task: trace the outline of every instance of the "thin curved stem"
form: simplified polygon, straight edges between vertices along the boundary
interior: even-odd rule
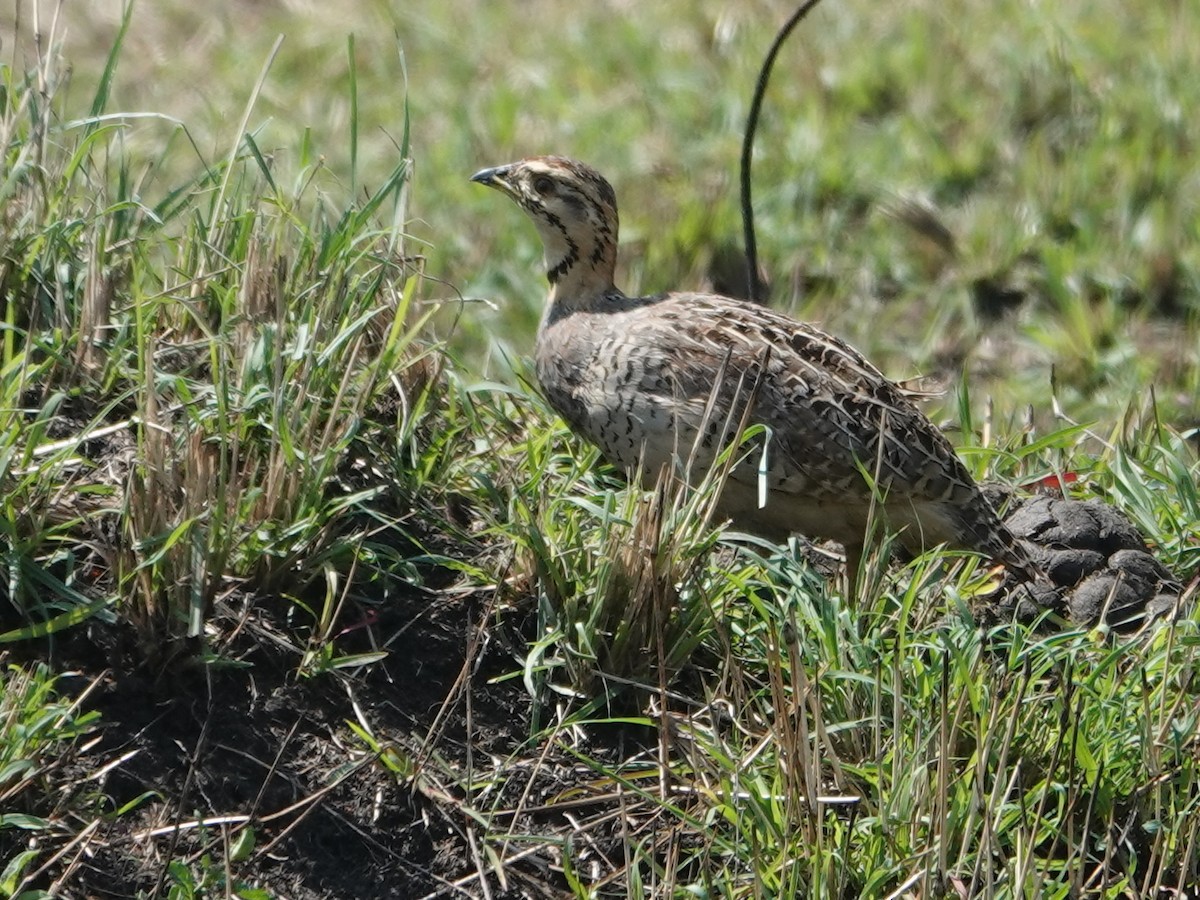
[[[748,296],[751,301],[758,301],[758,265],[751,190],[751,162],[753,142],[763,101],[774,62],[783,44],[797,24],[818,4],[821,0],[808,0],[800,6],[779,31],[765,58],[759,73],[747,121],[741,152],[741,200],[748,282]]]

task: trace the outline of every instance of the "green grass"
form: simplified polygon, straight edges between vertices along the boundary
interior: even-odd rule
[[[1200,280],[1200,211],[1188,149],[1198,139],[1190,110],[1200,105],[1196,10],[1187,3],[1135,8],[1114,1],[1032,8],[1021,2],[971,3],[953,17],[926,0],[876,6],[853,0],[823,4],[785,47],[767,101],[754,165],[760,236],[777,306],[820,320],[861,347],[898,378],[929,373],[954,383],[962,366],[1010,411],[1044,398],[1054,366],[1063,398],[1077,418],[1091,418],[1141,400],[1145,383],[1157,382],[1160,402],[1194,424],[1199,393],[1193,343],[1160,323],[1163,308],[1195,328]],[[229,3],[199,13],[180,3],[139,8],[111,88],[116,108],[160,111],[186,123],[203,159],[222,155],[277,35],[284,35],[251,123],[257,144],[279,164],[303,172],[305,147],[320,147],[327,189],[343,197],[361,184],[380,183],[393,168],[408,98],[413,126],[414,251],[428,255],[427,272],[499,309],[471,305],[452,338],[474,355],[494,345],[517,357],[526,349],[542,297],[537,248],[517,210],[500,209],[466,180],[477,168],[532,153],[561,152],[587,159],[612,176],[624,209],[622,284],[646,292],[706,282],[715,256],[739,242],[736,159],[754,73],[788,5],[576,9],[543,2],[529,12],[539,27],[524,30],[507,9],[458,1],[438,4],[358,4],[332,24],[322,10]],[[83,115],[115,29],[65,9],[59,26],[76,72],[66,105]],[[902,198],[925,198],[957,247],[950,258],[887,213]],[[123,130],[126,147],[156,157],[172,129],[168,124],[137,120]],[[1025,298],[1019,310],[997,326],[974,303],[982,283]],[[176,172],[193,172],[196,157],[182,148],[173,157]],[[355,68],[346,64],[346,34],[354,31]]]
[[[304,686],[344,686],[331,782],[367,768],[420,798],[431,821],[451,821],[496,893],[528,876],[522,853],[537,853],[557,886],[580,897],[1148,896],[1198,882],[1196,611],[1144,635],[979,626],[972,612],[996,584],[977,559],[938,553],[891,570],[871,564],[857,605],[797,552],[724,534],[710,518],[711,490],[634,492],[569,434],[531,389],[525,364],[543,291],[536,237],[520,216],[466,182],[476,167],[552,150],[587,157],[614,180],[624,209],[621,278],[631,292],[713,283],[738,238],[735,161],[754,71],[785,6],[536,6],[536,29],[501,6],[458,2],[400,7],[363,3],[332,23],[326,11],[231,3],[211,11],[173,3],[133,8],[122,26],[42,10],[42,44],[16,40],[0,70],[0,639],[13,647],[0,717],[1,896],[43,897],[93,835],[165,800],[151,791],[115,806],[98,763],[77,748],[98,720],[30,658],[68,667],[95,629],[122,636],[116,664],[153,681],[248,668],[247,633],[268,634]],[[920,0],[887,6],[826,1],[783,52],[767,102],[755,167],[760,246],[776,306],[825,322],[899,378],[929,373],[951,388],[930,414],[949,423],[975,475],[1022,483],[1065,470],[1138,523],[1160,558],[1187,583],[1200,569],[1200,498],[1194,429],[1200,421],[1200,198],[1194,169],[1200,17],[1194,6],[968,4],[954,17]],[[495,684],[519,683],[533,701],[523,740],[486,752],[447,736],[443,712],[406,735],[387,733],[355,693],[377,680],[388,646],[346,649],[341,633],[414,593],[436,605],[464,595],[490,597],[470,654],[487,642],[504,648]],[[159,886],[171,896],[269,896],[256,880],[274,867],[271,821],[203,832],[200,850],[158,846]]]
[[[43,665],[23,667],[10,666],[0,678],[0,832],[21,834],[29,839],[29,846],[5,861],[0,876],[0,893],[5,897],[19,896],[27,900],[46,895],[21,890],[54,861],[38,846],[40,841],[57,839],[63,820],[91,807],[90,797],[81,797],[69,773],[69,765],[77,753],[79,740],[95,729],[99,715],[80,709],[96,685],[95,681],[72,703],[60,695],[55,676]]]

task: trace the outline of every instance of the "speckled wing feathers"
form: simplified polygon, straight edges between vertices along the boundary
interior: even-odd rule
[[[809,326],[768,310],[714,295],[673,294],[616,304],[605,312],[584,314],[554,323],[542,334],[539,373],[557,408],[581,411],[567,419],[616,464],[649,472],[693,455],[696,444],[705,467],[734,435],[725,428],[740,421],[753,386],[756,400],[747,420],[767,426],[767,506],[759,507],[761,473],[756,452],[733,471],[721,509],[742,526],[779,536],[795,530],[860,542],[872,498],[865,472],[876,481],[891,519],[920,533],[908,537],[916,548],[943,542],[966,543],[1002,558],[1012,556],[1001,525],[944,437],[898,388],[850,346]],[[703,418],[715,397],[715,415]]]

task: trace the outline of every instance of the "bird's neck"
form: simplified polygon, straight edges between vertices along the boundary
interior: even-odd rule
[[[600,241],[581,236],[553,248],[547,243],[546,264],[550,290],[547,312],[547,319],[577,311],[598,309],[612,296],[622,296],[614,283],[616,248],[612,241],[600,236]]]

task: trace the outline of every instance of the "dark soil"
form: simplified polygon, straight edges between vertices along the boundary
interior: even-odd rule
[[[358,670],[333,671],[297,681],[297,655],[278,647],[266,622],[250,626],[238,656],[243,665],[178,672],[166,681],[108,668],[86,705],[102,714],[98,739],[62,762],[54,781],[70,786],[71,797],[58,797],[62,810],[94,805],[100,817],[153,791],[133,812],[101,821],[78,852],[68,852],[36,885],[64,898],[119,898],[163,895],[174,883],[164,866],[171,859],[189,859],[198,879],[204,854],[221,861],[229,855],[222,843],[243,828],[241,821],[201,828],[188,824],[202,818],[249,816],[254,830],[255,850],[231,872],[236,882],[290,898],[482,896],[470,845],[465,768],[473,761],[478,772],[494,768],[489,753],[503,758],[529,736],[531,702],[520,680],[491,680],[514,669],[513,654],[482,637],[491,617],[486,598],[434,599],[415,596],[339,641],[342,652],[366,652],[368,632],[392,641],[387,659]],[[492,882],[490,897],[558,896],[552,858],[534,854],[508,872],[508,888]],[[54,654],[78,672],[101,669],[122,641],[113,630],[80,630],[77,638]],[[346,723],[366,723],[376,739],[412,767],[416,776],[390,771]],[[9,859],[20,850],[20,831],[0,832],[0,858]],[[61,687],[82,689],[93,680],[81,674],[64,678]],[[102,779],[85,780],[109,765]],[[54,810],[30,809],[53,818]],[[523,790],[527,778],[512,779]]]

